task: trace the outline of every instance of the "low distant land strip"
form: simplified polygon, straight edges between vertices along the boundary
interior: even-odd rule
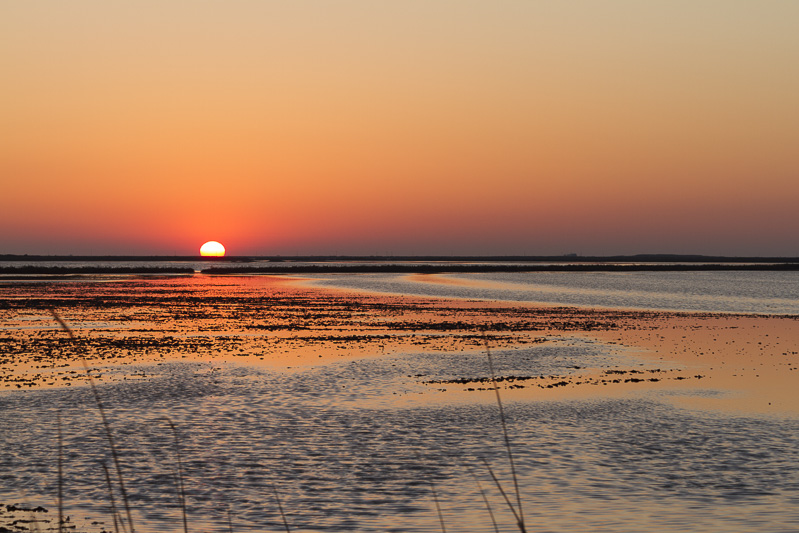
[[[426,274],[449,273],[522,272],[630,272],[653,271],[657,272],[678,271],[799,271],[799,263],[714,263],[710,264],[648,263],[601,263],[535,264],[526,263],[510,264],[485,263],[473,264],[451,263],[419,264],[340,264],[294,265],[283,263],[267,266],[220,266],[205,268],[199,272],[209,275],[254,275],[300,274],[359,273],[417,273]],[[0,276],[29,275],[64,276],[71,275],[191,275],[197,273],[193,268],[181,267],[50,266],[25,265],[0,267]]]
[[[757,264],[632,264],[526,264],[389,264],[311,265],[252,267],[241,266],[225,267],[212,267],[201,270],[203,274],[219,275],[228,274],[290,274],[343,273],[451,273],[504,272],[625,272],[648,271],[739,271],[743,270],[764,271],[799,271],[799,263]]]
[[[61,275],[84,274],[88,275],[97,274],[190,274],[195,274],[195,269],[188,267],[150,267],[146,266],[134,267],[90,266],[47,266],[26,265],[15,267],[8,266],[0,267],[0,275]]]
[[[259,261],[279,263],[302,262],[306,263],[337,262],[399,263],[406,262],[433,262],[456,263],[473,262],[484,263],[677,263],[799,263],[799,257],[750,256],[725,256],[662,254],[615,255],[609,256],[584,256],[575,254],[551,256],[515,255],[476,256],[386,256],[315,255],[277,256],[237,256],[227,255],[221,258],[191,256],[97,255],[48,255],[0,254],[0,262],[152,262],[181,262],[214,261],[243,263]]]

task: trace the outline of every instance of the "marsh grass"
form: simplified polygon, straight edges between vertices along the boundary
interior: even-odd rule
[[[88,379],[96,405],[100,414],[105,433],[116,471],[119,488],[127,518],[127,522],[130,533],[135,533],[135,530],[130,507],[119,458],[113,436],[103,404],[88,365],[84,357],[79,356]],[[53,317],[67,334],[73,343],[76,341],[76,336],[72,330],[54,309],[50,309]],[[59,523],[59,532],[61,527]]]
[[[434,481],[429,480],[431,491],[436,509],[442,533],[446,533],[446,528],[444,519],[442,511],[435,487]]]
[[[110,501],[112,517],[114,526],[115,533],[119,533],[120,522],[118,518],[118,511],[116,506],[113,488],[109,471],[107,465],[102,461],[101,466],[103,470],[107,486]]]
[[[58,448],[57,467],[57,472],[58,476],[57,485],[58,527],[58,533],[62,533],[63,529],[63,440],[61,419],[60,412],[57,415]]]
[[[484,333],[483,337],[492,383],[498,406],[502,432],[506,449],[514,487],[516,499],[516,505],[513,504],[493,471],[490,467],[487,461],[483,459],[484,463],[497,487],[503,496],[516,521],[517,526],[521,533],[526,533],[526,527],[523,513],[521,497],[512,449],[508,432],[507,425],[500,393],[496,378],[490,347],[487,338]]]
[[[125,521],[116,503],[115,492],[110,471],[106,463],[101,463],[106,483],[115,533],[135,533],[131,509],[125,485],[119,456],[106,412],[86,359],[82,355],[78,354],[88,380],[102,423],[112,458],[118,486],[125,512]],[[495,393],[504,445],[507,455],[515,494],[509,495],[486,459],[481,458],[486,469],[516,521],[516,525],[521,533],[527,533],[522,507],[522,502],[517,473],[503,405],[497,382],[491,351],[487,336],[483,332],[483,337],[491,378],[492,387]],[[187,503],[179,434],[175,425],[169,417],[162,417],[168,424],[173,434],[176,460],[176,467],[173,476],[182,516],[183,532],[188,533]],[[63,438],[60,412],[57,416],[58,455],[57,476],[58,533],[64,533],[63,497]],[[477,476],[468,465],[464,465],[474,480],[484,502],[495,532],[500,531],[493,511],[485,491]],[[431,477],[428,481],[442,533],[446,533],[446,524],[434,482]],[[277,489],[273,483],[271,489],[285,529],[287,533],[291,532]],[[50,309],[52,315],[73,343],[76,339],[75,333],[54,309]],[[233,533],[232,516],[229,508],[227,514],[229,532]],[[39,527],[34,523],[37,532]]]
[[[289,533],[290,529],[287,521],[286,516],[281,503],[276,487],[272,484],[272,488],[275,499],[276,502],[287,533]]]
[[[492,508],[482,484],[477,476],[474,472],[472,468],[465,464],[461,466],[463,466],[469,473],[473,479],[481,495],[481,497],[485,505],[495,532],[495,533],[499,533],[498,525]]]
[[[169,417],[164,417],[164,419],[168,424],[172,431],[174,439],[177,468],[174,476],[176,487],[178,493],[183,523],[184,533],[188,533],[187,505],[186,501],[184,480],[182,462],[182,457],[180,451],[180,441],[176,426]]]

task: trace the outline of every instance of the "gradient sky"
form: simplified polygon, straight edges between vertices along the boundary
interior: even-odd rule
[[[222,241],[230,254],[585,254],[683,253],[798,256],[799,244],[799,2],[790,0],[418,1],[78,1],[6,1],[0,7],[0,253],[195,254],[206,239]]]

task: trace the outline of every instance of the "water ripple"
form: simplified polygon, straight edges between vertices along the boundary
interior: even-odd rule
[[[503,481],[511,478],[498,428],[498,409],[493,403],[406,404],[396,398],[425,389],[411,373],[440,378],[483,371],[484,362],[468,354],[410,354],[343,362],[287,371],[203,363],[172,363],[146,369],[151,380],[110,384],[99,386],[121,456],[128,489],[144,532],[179,528],[179,508],[174,476],[177,455],[167,416],[177,425],[192,524],[208,531],[225,531],[229,509],[237,531],[281,530],[282,523],[271,493],[277,488],[292,528],[322,531],[438,531],[430,494],[430,482],[435,484],[452,531],[491,531],[491,525],[471,473],[477,473],[505,527],[513,524],[479,459],[486,458]],[[508,403],[506,409],[529,519],[543,530],[642,531],[750,531],[755,526],[777,532],[799,518],[796,503],[799,492],[799,422],[716,415],[682,411],[653,401],[608,399],[582,402]],[[112,461],[89,389],[18,391],[0,396],[0,500],[9,503],[26,497],[52,502],[56,476],[56,412],[65,420],[66,501],[90,516],[108,517],[108,497],[100,464]],[[585,349],[557,346],[497,353],[502,368],[564,369]],[[596,346],[594,357],[612,357]]]

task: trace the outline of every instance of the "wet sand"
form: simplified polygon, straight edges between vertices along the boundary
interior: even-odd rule
[[[694,371],[705,376],[701,384],[702,388],[717,390],[723,394],[712,396],[675,396],[673,400],[681,405],[707,409],[719,409],[738,412],[794,416],[799,414],[799,316],[697,315],[665,315],[655,320],[644,320],[615,332],[596,332],[597,338],[631,347],[637,355],[655,364],[661,361],[682,366],[690,373]],[[696,383],[684,383],[683,388],[697,387]]]

